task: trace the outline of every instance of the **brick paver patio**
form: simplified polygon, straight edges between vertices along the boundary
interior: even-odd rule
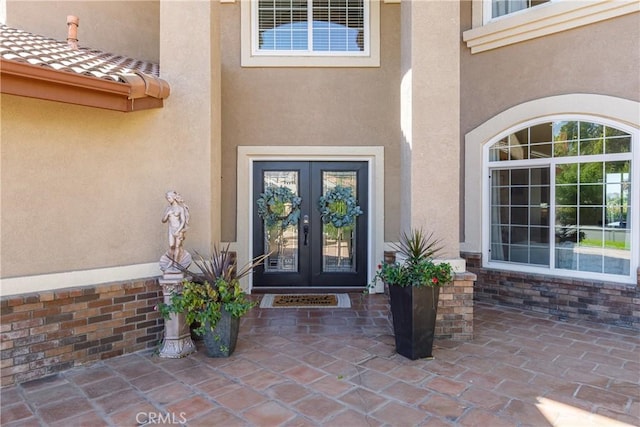
[[[150,352],[129,354],[69,370],[47,378],[1,389],[1,426],[126,426],[149,425],[230,426],[606,426],[639,425],[640,415],[640,340],[638,331],[578,321],[560,321],[551,316],[477,303],[475,310],[475,337],[473,341],[436,340],[433,360],[411,361],[395,353],[385,296],[351,294],[352,309],[255,309],[242,322],[239,344],[232,358],[208,359],[202,351],[183,359],[162,359]]]

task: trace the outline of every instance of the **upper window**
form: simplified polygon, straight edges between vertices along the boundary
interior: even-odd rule
[[[242,66],[379,66],[379,2],[367,0],[254,0],[250,2],[242,2],[242,50]]]
[[[632,180],[632,135],[628,132],[605,124],[579,120],[560,120],[536,124],[502,137],[488,147],[489,185],[488,217],[489,263],[528,265],[551,269],[558,273],[624,276],[632,274],[633,254],[638,243],[633,241],[638,224],[632,223],[632,211],[638,207],[634,197],[638,183]]]
[[[541,4],[549,2],[551,0],[491,0],[491,18],[496,18],[505,15],[509,14]]]
[[[254,47],[257,52],[279,53],[283,54],[304,52],[308,54],[330,54],[338,51],[341,55],[348,53],[365,53],[365,0],[258,0],[255,12],[257,27],[257,38]]]

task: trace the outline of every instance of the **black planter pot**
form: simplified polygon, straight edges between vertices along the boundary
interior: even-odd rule
[[[207,355],[210,357],[227,357],[231,355],[235,349],[237,341],[240,322],[240,318],[233,316],[222,308],[220,319],[213,330],[207,328],[207,332],[204,335],[203,340]]]
[[[432,351],[435,332],[436,316],[440,287],[404,287],[389,285],[390,304],[393,321],[396,349],[398,353],[412,360],[421,358],[432,357]]]

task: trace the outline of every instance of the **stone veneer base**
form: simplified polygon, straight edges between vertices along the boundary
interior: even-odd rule
[[[435,334],[436,338],[448,338],[456,340],[473,340],[473,325],[474,283],[476,279],[476,275],[468,271],[467,272],[454,274],[454,282],[449,285],[441,287],[438,305],[437,313]],[[385,251],[384,263],[391,263],[395,261],[395,252],[391,251]],[[388,294],[388,288],[384,292]]]
[[[162,338],[164,329],[164,321],[155,308],[163,295],[157,279],[148,279],[56,290],[2,297],[0,301],[1,371],[1,385],[4,386],[39,378],[89,362],[156,347]]]
[[[497,303],[557,316],[561,318],[579,319],[636,329],[640,329],[640,270],[637,286],[593,280],[585,280],[554,276],[483,268],[481,254],[473,253],[462,253],[461,256],[466,259],[467,269],[477,275],[474,296],[474,300],[490,303]]]

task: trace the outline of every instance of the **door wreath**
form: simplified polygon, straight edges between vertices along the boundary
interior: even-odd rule
[[[337,244],[337,266],[342,266],[342,260],[341,252],[345,234],[352,236],[351,226],[355,225],[356,218],[363,213],[362,209],[358,206],[355,198],[353,197],[351,188],[338,185],[319,198],[318,205],[323,223],[328,225],[328,228],[335,227]],[[350,241],[352,237],[349,237],[347,240],[348,258],[352,257]]]
[[[353,197],[351,188],[338,185],[319,198],[318,205],[321,215],[323,223],[332,225],[337,228],[341,228],[353,224],[358,216],[363,213],[362,209],[358,206],[355,198]]]
[[[260,196],[257,200],[257,214],[264,220],[267,227],[271,227],[277,224],[283,229],[289,226],[295,225],[299,222],[300,214],[300,207],[302,199],[294,194],[290,188],[283,186],[273,186],[267,188]]]

